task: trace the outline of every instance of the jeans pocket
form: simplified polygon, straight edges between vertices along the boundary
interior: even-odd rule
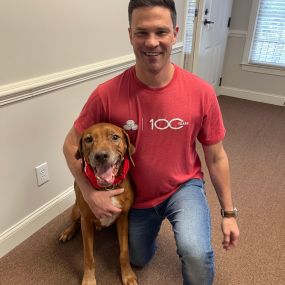
[[[189,181],[190,185],[195,186],[200,189],[201,192],[206,199],[207,194],[206,196],[206,193],[205,184],[204,180],[200,179],[192,179]]]
[[[203,180],[202,179],[194,178],[195,179],[191,179],[184,184],[185,185],[194,186],[198,187],[202,189],[204,189],[204,184],[205,184]]]

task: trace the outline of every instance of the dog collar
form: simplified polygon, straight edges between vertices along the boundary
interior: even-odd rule
[[[84,173],[94,188],[98,190],[101,189],[107,189],[112,188],[124,180],[129,170],[130,163],[129,159],[125,157],[124,160],[121,173],[119,176],[115,177],[113,184],[107,187],[102,187],[98,184],[96,175],[94,173],[93,169],[90,164],[89,164],[85,161]]]

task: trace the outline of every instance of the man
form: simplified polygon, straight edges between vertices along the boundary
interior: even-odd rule
[[[204,190],[203,176],[200,160],[195,149],[196,139],[203,145],[206,163],[223,212],[222,229],[224,235],[223,247],[227,250],[236,245],[239,234],[231,195],[228,159],[222,144],[225,132],[217,99],[212,87],[197,77],[171,63],[170,55],[179,30],[176,24],[176,12],[173,0],[130,0],[129,5],[129,36],[136,58],[136,65],[118,76],[102,84],[93,92],[67,136],[64,145],[64,153],[69,167],[91,209],[98,218],[115,214],[121,210],[112,205],[110,198],[121,193],[123,189],[107,191],[95,191],[81,171],[80,162],[74,159],[81,132],[92,124],[103,121],[113,123],[126,129],[132,142],[137,147],[134,157],[135,167],[131,169],[131,175],[136,187],[136,198],[129,216],[129,237],[131,264],[142,267],[152,258],[156,249],[156,238],[163,220],[167,217],[173,227],[178,253],[182,263],[183,285],[212,284],[214,275],[214,259],[211,241],[210,214]]]

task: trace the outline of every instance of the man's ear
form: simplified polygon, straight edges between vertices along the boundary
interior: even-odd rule
[[[179,28],[177,25],[174,29],[174,43],[173,43],[174,45],[177,41],[177,38],[179,30]]]
[[[133,165],[134,166],[135,166],[134,162],[132,158],[132,156],[135,152],[135,148],[131,143],[128,135],[127,132],[126,133],[123,129],[124,136],[125,135],[127,146],[127,152],[131,161]]]
[[[128,29],[129,37],[129,39],[132,46],[132,30],[130,26]]]

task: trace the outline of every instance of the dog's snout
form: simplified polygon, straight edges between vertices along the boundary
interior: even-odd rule
[[[101,152],[99,152],[95,154],[95,160],[100,163],[102,163],[106,162],[109,158],[109,154],[107,152],[103,151]]]

